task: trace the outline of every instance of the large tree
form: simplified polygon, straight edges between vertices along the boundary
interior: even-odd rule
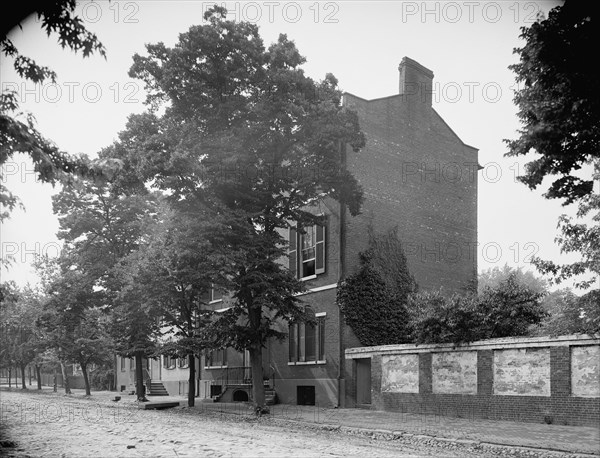
[[[188,406],[193,407],[195,403],[196,359],[208,345],[208,340],[205,330],[209,315],[203,298],[212,286],[213,273],[216,267],[214,261],[220,261],[210,256],[211,249],[204,235],[202,222],[195,213],[185,214],[163,207],[159,217],[160,222],[148,229],[148,234],[143,244],[123,261],[121,267],[126,273],[127,282],[125,290],[133,292],[137,297],[134,301],[139,301],[160,320],[162,347],[156,350],[167,356],[175,356],[186,359],[189,372],[188,397]]]
[[[559,221],[560,234],[557,239],[562,251],[579,253],[583,260],[564,265],[536,258],[532,261],[542,273],[552,274],[557,283],[573,276],[584,274],[589,276],[575,285],[585,289],[591,287],[598,277],[600,260],[599,230],[600,212],[600,197],[593,190],[594,180],[600,180],[600,76],[588,52],[600,39],[600,27],[598,23],[598,6],[570,0],[561,5],[551,10],[546,18],[541,16],[529,27],[522,27],[521,38],[526,41],[524,46],[513,51],[520,57],[519,62],[511,66],[519,86],[514,99],[522,125],[518,138],[507,141],[510,156],[523,156],[533,152],[538,156],[526,165],[525,172],[519,179],[533,190],[542,185],[545,178],[552,178],[551,183],[544,196],[563,200],[564,204],[579,203],[578,218],[590,218],[591,225],[584,220],[576,221],[562,214]]]
[[[590,59],[589,48],[600,41],[600,28],[598,24],[598,7],[570,0],[551,10],[547,19],[540,18],[529,27],[522,27],[521,38],[525,40],[525,46],[514,50],[521,60],[510,67],[516,74],[516,79],[520,86],[515,95],[515,102],[519,109],[518,115],[523,125],[516,140],[507,140],[510,156],[528,155],[532,150],[540,156],[527,164],[525,174],[519,179],[533,189],[537,188],[546,176],[555,178],[546,193],[546,197],[564,199],[566,203],[571,203],[592,192],[593,180],[578,177],[573,173],[600,156],[600,75],[596,70],[594,59]]]
[[[45,329],[46,347],[54,352],[59,359],[68,392],[68,375],[64,370],[65,365],[77,363],[81,368],[84,380],[86,395],[91,395],[91,389],[89,375],[89,369],[94,364],[102,364],[111,359],[112,351],[112,343],[108,335],[108,321],[106,311],[103,311],[103,292],[94,290],[94,279],[88,276],[74,265],[62,258],[63,264],[59,274],[48,289],[43,314],[40,320]]]
[[[92,285],[94,289],[103,293],[103,306],[108,308],[112,314],[111,334],[116,340],[116,350],[122,355],[136,358],[136,388],[140,401],[144,399],[142,358],[154,354],[153,337],[156,333],[154,316],[131,290],[125,287],[129,273],[120,264],[126,257],[137,250],[145,235],[145,228],[155,220],[157,207],[157,196],[140,190],[134,194],[125,194],[115,182],[104,180],[82,180],[64,189],[53,198],[54,212],[59,216],[60,228],[58,235],[65,243],[65,251],[71,253],[70,261]]]
[[[37,321],[40,314],[40,292],[28,286],[19,289],[13,282],[1,284],[0,313],[0,340],[1,344],[0,355],[0,367],[9,367],[13,365],[19,369],[22,381],[22,388],[26,390],[25,377],[25,370],[28,364],[32,363],[40,351],[42,343]]]
[[[224,8],[214,7],[205,14],[206,25],[191,27],[172,49],[162,43],[147,45],[148,56],[135,56],[130,75],[145,81],[151,112],[131,118],[127,130],[121,134],[119,144],[107,151],[107,157],[114,153],[144,181],[166,191],[175,207],[195,206],[202,209],[201,217],[211,224],[205,234],[212,246],[227,254],[218,283],[232,294],[232,307],[220,317],[222,343],[250,352],[253,382],[253,398],[258,413],[265,410],[262,359],[262,349],[269,338],[286,338],[272,326],[275,320],[301,320],[306,317],[295,296],[302,286],[280,261],[286,257],[286,241],[283,235],[293,223],[300,227],[323,221],[311,212],[310,205],[327,198],[341,201],[355,215],[360,209],[363,194],[357,182],[343,166],[346,144],[357,152],[365,143],[355,114],[341,106],[341,95],[335,78],[329,74],[319,83],[305,75],[301,67],[305,60],[285,34],[266,50],[254,23],[227,21]],[[162,106],[165,114],[154,110]]]

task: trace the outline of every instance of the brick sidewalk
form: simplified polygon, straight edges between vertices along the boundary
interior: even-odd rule
[[[469,419],[438,416],[376,411],[361,409],[336,409],[307,406],[281,405],[271,406],[271,417],[307,423],[346,427],[367,430],[372,430],[430,436],[438,438],[473,441],[485,443],[578,453],[600,455],[600,428],[573,426],[554,425],[494,420]],[[197,402],[195,409],[243,415],[253,415],[249,405],[238,403],[209,403]],[[170,397],[167,399],[179,399],[183,407],[187,402],[181,398]]]

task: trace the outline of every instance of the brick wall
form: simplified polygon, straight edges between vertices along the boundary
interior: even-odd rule
[[[379,233],[398,226],[410,268],[422,289],[437,289],[442,287],[449,292],[460,291],[476,278],[477,208],[477,150],[463,143],[428,103],[411,103],[401,94],[374,100],[365,100],[351,94],[344,94],[344,104],[358,113],[361,127],[367,138],[366,147],[359,153],[347,152],[348,168],[363,187],[365,198],[361,215],[347,218],[346,255],[349,274],[358,267],[358,253],[368,246],[367,230],[370,225]]]
[[[401,345],[349,349],[346,353],[347,363],[350,367],[353,359],[370,357],[372,361],[372,409],[466,418],[474,420],[489,419],[572,425],[598,426],[600,422],[600,398],[593,389],[599,382],[600,362],[591,363],[584,381],[590,388],[587,396],[578,395],[573,392],[571,385],[572,372],[571,355],[572,348],[588,348],[597,351],[600,344],[600,339],[583,336],[563,336],[552,339],[542,338],[497,339],[475,342],[468,346],[457,348],[446,345],[427,346]],[[536,390],[527,388],[528,383],[523,382],[523,389],[520,395],[504,395],[494,394],[494,353],[510,349],[529,349],[536,350],[548,348],[550,355],[550,373],[549,378],[550,390],[548,396],[528,395]],[[432,355],[439,352],[457,352],[466,350],[477,351],[477,394],[435,394],[432,389]],[[415,354],[419,356],[419,393],[381,391],[382,379],[386,377],[385,368],[381,365],[382,355]],[[356,389],[349,381],[347,405],[354,406],[352,396]],[[515,367],[520,366],[515,360]]]

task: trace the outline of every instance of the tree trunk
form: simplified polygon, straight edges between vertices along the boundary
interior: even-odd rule
[[[61,360],[60,362],[61,371],[63,378],[63,385],[65,390],[65,394],[72,394],[67,373],[66,366]]]
[[[35,370],[37,382],[37,388],[38,390],[42,390],[41,370],[41,369],[40,365],[36,364],[35,366]]]
[[[115,353],[113,361],[114,362],[113,383],[114,389],[115,391],[117,390],[117,386],[118,368],[118,359],[116,354]],[[112,387],[111,390],[112,392]]]
[[[21,364],[20,363],[21,379],[22,389],[26,390],[27,389],[26,382],[25,365]]]
[[[194,407],[195,403],[195,379],[196,375],[195,358],[194,354],[189,354],[188,357],[189,374],[188,391],[188,407]]]
[[[143,362],[142,353],[139,352],[135,354],[135,358],[136,390],[137,400],[141,402],[147,402],[148,400],[145,395],[145,388],[143,376]]]
[[[8,379],[9,389],[12,388],[12,371],[10,367],[8,369]]]
[[[90,384],[89,381],[87,369],[87,365],[83,363],[80,363],[81,368],[84,380],[84,381],[86,396],[91,396]]]
[[[265,413],[269,413],[269,410],[265,403],[265,393],[263,379],[262,354],[262,347],[258,344],[253,344],[249,350],[252,375],[252,388],[255,413],[259,416]]]
[[[14,369],[14,374],[15,388],[19,387],[18,386],[18,371],[16,366]]]
[[[29,384],[30,387],[32,384],[32,374],[31,367],[29,364],[28,368]]]

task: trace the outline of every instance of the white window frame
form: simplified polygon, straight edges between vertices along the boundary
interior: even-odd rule
[[[326,312],[318,312],[314,315],[316,320],[314,336],[315,359],[306,361],[306,327],[305,323],[295,323],[289,325],[288,346],[288,365],[292,366],[297,365],[307,365],[326,364],[325,347],[325,340]],[[295,346],[294,353],[295,361],[292,355],[293,346]]]
[[[307,281],[317,278],[317,276],[326,272],[327,256],[327,224],[321,225],[315,224],[305,229],[314,231],[314,244],[303,250],[303,244],[305,233],[301,233],[298,229],[296,225],[291,225],[288,232],[288,237],[290,242],[290,246],[288,251],[289,259],[288,267],[300,281]],[[308,275],[304,275],[304,263],[314,259],[314,273]],[[314,258],[304,259],[302,253],[312,248],[314,251]],[[319,267],[319,263],[323,264]]]

